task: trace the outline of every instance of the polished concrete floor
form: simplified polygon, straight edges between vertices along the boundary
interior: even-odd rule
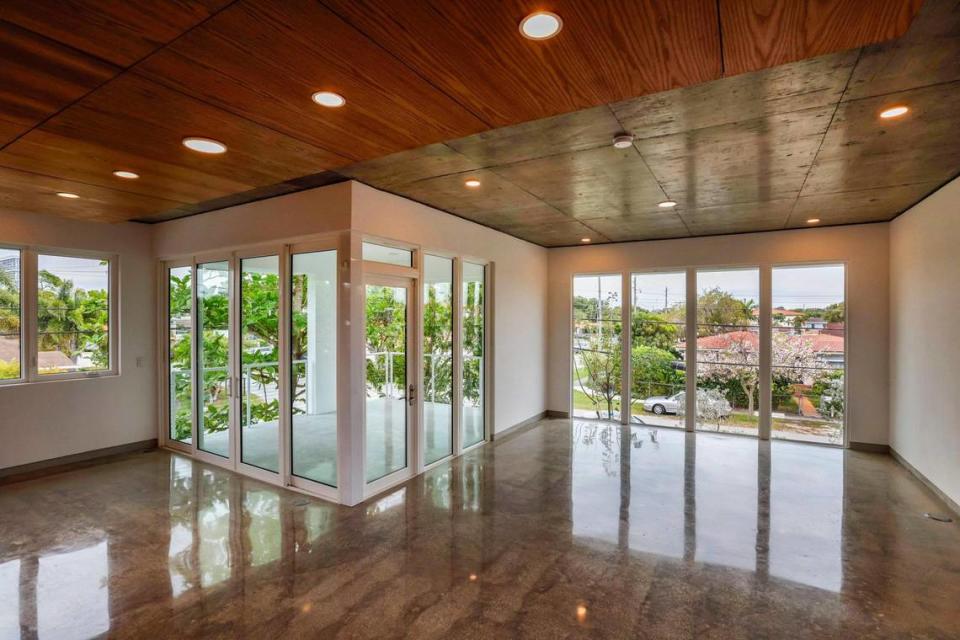
[[[763,443],[741,437],[552,419],[484,446],[353,509],[335,506],[161,451],[0,488],[0,638],[521,638],[960,638],[960,527],[927,519],[923,512],[945,510],[932,494],[889,457],[786,442]]]

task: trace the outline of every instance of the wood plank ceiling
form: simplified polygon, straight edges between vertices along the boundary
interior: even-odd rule
[[[564,31],[555,39],[535,43],[519,36],[519,19],[543,5],[536,0],[497,0],[478,4],[438,0],[148,0],[4,0],[0,13],[0,208],[106,221],[168,219],[352,177],[547,246],[577,243],[585,236],[597,242],[722,233],[796,226],[814,214],[828,224],[888,218],[939,186],[957,171],[960,59],[958,11],[953,0],[927,0],[918,18],[919,0],[805,0],[553,0],[548,7],[564,18]],[[220,157],[197,154],[180,145],[190,135],[221,139],[230,149]],[[895,100],[912,105],[910,117],[878,126],[875,112]],[[316,90],[337,91],[349,101],[342,109],[322,109],[309,99]],[[638,137],[631,149],[614,150],[610,138],[625,129]],[[111,175],[116,168],[136,171],[142,177],[126,181]],[[679,203],[671,212],[656,207],[667,197]],[[463,179],[480,178],[481,188],[467,191]],[[75,192],[79,199],[56,198],[57,191]]]

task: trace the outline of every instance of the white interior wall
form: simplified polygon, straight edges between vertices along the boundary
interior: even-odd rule
[[[553,249],[549,253],[549,306],[548,310],[549,356],[548,409],[569,412],[571,392],[571,355],[572,277],[578,273],[612,273],[692,267],[761,266],[807,262],[844,262],[847,266],[847,379],[849,403],[847,414],[850,442],[884,444],[888,442],[888,276],[888,224],[850,226],[659,241],[639,242]]]
[[[494,432],[501,431],[543,412],[546,406],[547,353],[546,349],[547,275],[548,251],[543,248],[409,200],[357,183],[351,183],[353,188],[353,228],[361,232],[418,245],[425,251],[434,251],[491,261],[495,263],[494,286],[494,385],[495,413],[492,425]]]
[[[0,240],[8,244],[119,253],[120,376],[43,382],[0,387],[0,469],[64,456],[156,438],[156,405],[157,382],[155,374],[156,296],[155,273],[150,226],[132,223],[109,225],[28,213],[0,212]]]
[[[891,224],[890,385],[891,447],[955,503],[960,503],[960,341],[957,334],[960,304],[960,180],[956,179],[896,219]]]

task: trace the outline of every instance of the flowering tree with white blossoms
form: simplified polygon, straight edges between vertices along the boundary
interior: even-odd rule
[[[720,427],[720,421],[730,415],[732,409],[729,402],[719,389],[697,389],[696,395],[697,401],[697,419],[706,422],[716,422],[718,432]],[[686,412],[686,406],[685,402],[686,392],[678,397],[678,415],[683,416]]]

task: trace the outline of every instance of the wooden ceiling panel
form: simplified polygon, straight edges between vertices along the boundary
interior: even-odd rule
[[[325,4],[493,127],[505,126],[718,78],[721,72],[720,39],[714,0],[685,0],[669,3],[652,0],[554,0],[549,8],[563,18],[564,28],[556,38],[539,42],[523,39],[517,28],[523,17],[544,6],[532,0],[494,0],[478,3],[438,0],[323,0]]]
[[[612,105],[612,109],[626,130],[642,139],[726,124],[772,115],[835,104],[839,101],[858,58],[858,51],[846,51],[702,84],[627,100]]]
[[[6,144],[114,76],[120,69],[102,61],[12,24],[0,20],[0,122],[0,146]]]
[[[916,203],[941,186],[940,181],[839,193],[822,194],[799,197],[787,224],[788,227],[795,228],[810,226],[806,221],[811,218],[818,218],[821,225],[863,223],[889,220]]]
[[[572,217],[584,219],[644,212],[658,212],[657,204],[667,198],[635,148],[620,150],[608,145],[583,151],[549,156],[520,163],[492,168],[495,173]]]
[[[146,174],[152,161],[178,166],[233,182],[235,192],[283,181],[345,164],[344,158],[263,127],[218,108],[153,82],[130,71],[49,121],[42,127],[43,131],[142,157]],[[213,137],[227,145],[229,151],[221,155],[210,155],[193,152],[182,146],[181,141],[186,136]]]
[[[797,196],[829,123],[835,107],[830,106],[789,113],[637,141],[636,145],[670,199],[679,202],[682,208],[693,209],[702,207],[773,200]]]
[[[791,213],[795,202],[793,198],[775,200],[683,210],[678,212],[692,235],[696,236],[773,230],[784,228]]]
[[[483,164],[461,154],[444,144],[433,144],[416,149],[397,153],[381,158],[355,164],[336,170],[343,175],[385,189],[425,179],[479,169]]]
[[[779,0],[719,0],[719,10],[723,41],[724,74],[729,76],[896,38],[907,31],[923,0]]]
[[[34,213],[53,213],[66,217],[108,222],[118,222],[139,216],[144,216],[175,207],[180,203],[152,197],[109,189],[47,176],[4,168],[0,168],[0,210],[23,211]],[[56,192],[69,192],[81,196],[75,200],[58,197]]]
[[[944,182],[953,177],[960,168],[960,137],[957,124],[960,119],[960,81],[873,98],[841,103],[801,195],[847,191],[926,182]],[[890,105],[907,104],[912,111],[901,118],[886,120],[879,118],[879,112]]]
[[[485,130],[487,125],[319,3],[312,0],[291,0],[281,3],[239,2],[137,67],[150,78],[243,117],[354,161],[369,159]],[[310,100],[313,93],[320,90],[334,91],[346,97],[347,105],[342,108],[323,108]]]
[[[9,22],[80,51],[122,67],[127,67],[172,40],[230,2],[230,0],[4,0],[0,5],[0,20]]]

